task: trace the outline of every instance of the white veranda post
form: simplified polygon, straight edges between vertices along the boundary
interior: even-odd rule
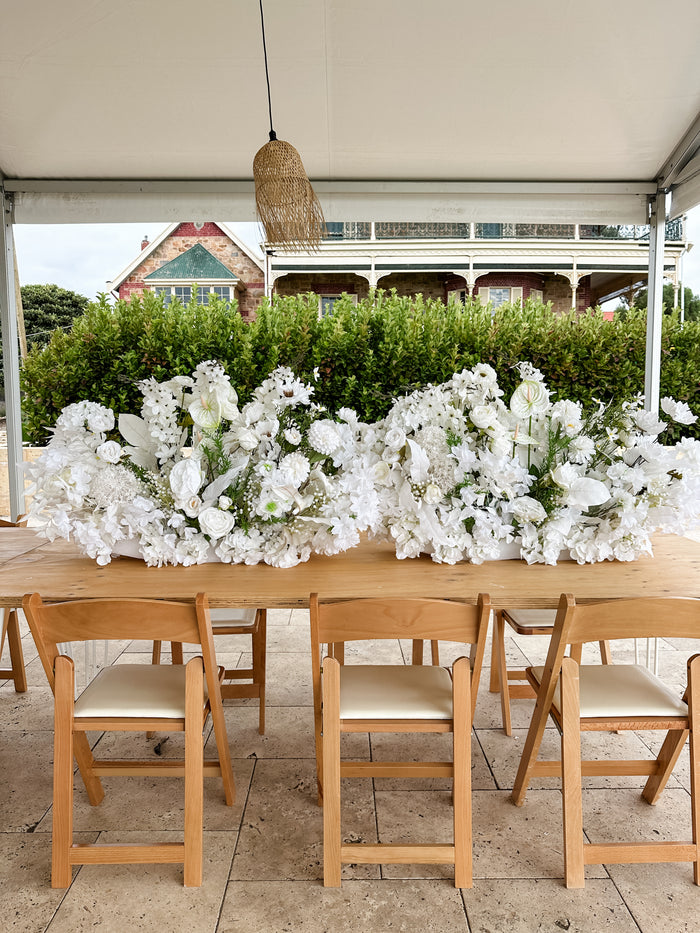
[[[663,286],[665,227],[665,215],[666,195],[659,191],[656,196],[650,199],[650,228],[647,315],[645,383],[644,389],[646,410],[658,413],[660,400],[661,339],[663,311]]]
[[[20,391],[19,384],[19,353],[16,308],[15,279],[15,255],[12,222],[12,198],[1,188],[0,192],[2,203],[2,222],[0,226],[0,315],[2,343],[7,426],[8,467],[11,519],[15,519],[25,511],[24,493]]]

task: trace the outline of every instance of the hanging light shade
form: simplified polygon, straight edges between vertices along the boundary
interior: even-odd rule
[[[325,222],[321,205],[307,176],[299,153],[291,143],[272,137],[255,155],[253,165],[257,216],[264,229],[267,243],[281,247],[317,250],[324,231]]]
[[[288,142],[278,139],[273,127],[270,86],[262,0],[259,0],[270,126],[269,140],[255,155],[253,165],[257,215],[265,233],[266,242],[272,246],[285,247],[316,251],[324,231],[325,223],[321,206],[308,178],[298,151]]]

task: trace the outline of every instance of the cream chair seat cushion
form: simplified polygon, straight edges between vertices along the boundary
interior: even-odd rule
[[[581,665],[579,669],[580,685],[580,706],[582,718],[667,717],[685,717],[688,713],[687,705],[655,675],[642,665]],[[529,669],[540,684],[544,667],[534,667]],[[557,710],[561,710],[560,689],[557,685],[553,704]]]
[[[515,624],[524,629],[531,628],[553,628],[556,617],[556,610],[538,609],[514,609],[512,610],[504,610],[504,615],[510,618]]]
[[[143,717],[185,719],[185,681],[186,669],[184,665],[160,665],[118,664],[102,669],[75,702],[74,712],[75,718],[102,717]],[[205,694],[203,701],[207,695],[205,683]]]
[[[226,628],[232,626],[254,626],[256,615],[256,608],[220,608],[210,610],[210,614],[212,626],[212,630],[216,632],[217,628]]]
[[[340,673],[340,719],[452,719],[452,679],[447,669],[436,666],[407,665],[342,665]]]

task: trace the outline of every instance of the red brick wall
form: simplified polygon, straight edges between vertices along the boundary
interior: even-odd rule
[[[332,273],[326,274],[304,273],[289,273],[275,280],[274,287],[274,293],[283,296],[290,296],[312,292],[319,294],[339,294],[345,292],[350,295],[357,295],[359,301],[365,298],[369,295],[369,283],[367,279],[352,273]]]

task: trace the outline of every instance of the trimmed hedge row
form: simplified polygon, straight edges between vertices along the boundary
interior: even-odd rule
[[[627,398],[644,390],[646,311],[630,311],[623,320],[606,321],[600,313],[554,315],[549,307],[527,301],[524,307],[504,305],[493,314],[478,302],[448,303],[378,291],[355,306],[350,299],[337,302],[331,314],[319,320],[317,295],[280,298],[260,307],[256,322],[244,324],[234,305],[214,300],[207,306],[168,304],[152,293],[110,306],[105,299],[90,305],[69,331],[55,331],[47,347],[31,351],[22,369],[25,440],[42,444],[63,406],[82,399],[97,401],[119,412],[138,412],[141,401],[136,382],[151,375],[160,380],[191,372],[201,360],[218,359],[224,364],[242,400],[278,365],[287,365],[309,382],[317,375],[315,398],[329,408],[354,407],[363,419],[374,420],[384,416],[395,396],[428,383],[439,383],[460,369],[485,361],[495,368],[507,397],[518,382],[514,364],[527,359],[542,371],[556,396],[581,400]],[[700,414],[700,322],[687,322],[682,327],[676,315],[664,318],[662,350],[662,393],[688,403]]]

